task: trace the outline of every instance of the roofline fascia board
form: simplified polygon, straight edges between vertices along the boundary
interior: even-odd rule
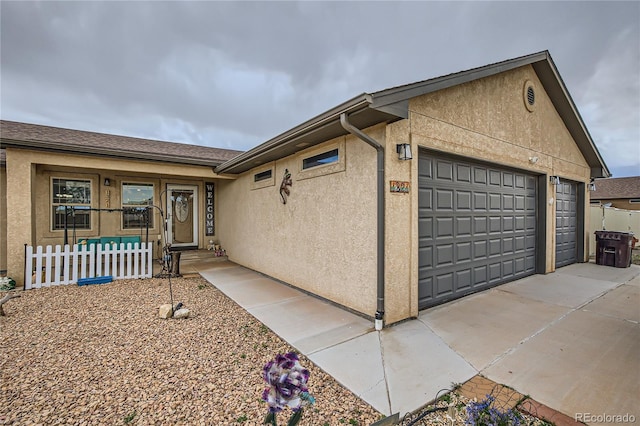
[[[30,149],[78,155],[87,155],[111,157],[140,160],[175,163],[212,167],[216,167],[222,163],[218,161],[208,161],[198,158],[157,155],[150,153],[140,153],[114,150],[95,147],[83,147],[76,149],[66,144],[43,141],[29,141],[2,139],[2,143],[3,147],[17,148],[22,149]]]
[[[352,113],[360,109],[365,109],[371,102],[371,98],[369,94],[363,93],[299,125],[294,128],[275,137],[254,148],[231,159],[223,163],[216,168],[216,173],[222,173],[236,167],[243,165],[252,160],[256,157],[267,153],[287,143],[290,143],[313,130],[321,128],[335,121],[339,121],[340,115],[345,112]]]
[[[383,106],[396,103],[417,96],[434,92],[468,82],[487,77],[517,68],[547,59],[548,55],[548,51],[542,51],[537,53],[505,61],[490,65],[431,79],[416,83],[389,89],[382,90],[371,94],[373,101],[371,108],[379,108]],[[419,92],[417,94],[407,93],[408,92]]]

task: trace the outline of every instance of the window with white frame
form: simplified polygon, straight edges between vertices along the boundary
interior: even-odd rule
[[[83,179],[52,178],[52,230],[75,229],[91,229],[91,180]]]
[[[147,227],[147,219],[149,228],[153,228],[153,217],[152,210],[148,207],[154,205],[154,185],[147,183],[139,183],[123,182],[122,185],[122,223],[123,229],[139,229]]]

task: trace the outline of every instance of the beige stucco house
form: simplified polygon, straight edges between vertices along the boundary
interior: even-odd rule
[[[61,231],[54,229],[54,179],[80,177],[89,181],[96,205],[121,205],[122,184],[153,183],[154,203],[175,185],[187,185],[203,198],[206,182],[215,182],[215,237],[225,248],[231,260],[377,320],[377,327],[417,316],[419,310],[529,275],[551,273],[558,267],[587,260],[589,181],[610,175],[547,51],[487,66],[356,97],[242,154],[212,150],[207,164],[196,163],[195,158],[146,158],[144,152],[153,153],[159,142],[142,149],[131,159],[114,148],[108,152],[71,152],[7,138],[2,124],[2,143],[6,151],[7,224],[6,254],[11,275],[21,267],[20,251],[25,243],[40,244],[61,240]],[[89,237],[111,232],[125,233],[120,216],[102,212],[90,218],[91,230],[81,231]],[[206,246],[204,211],[199,204],[198,247]],[[110,186],[104,186],[104,178],[111,178]],[[157,216],[153,225],[159,235]]]
[[[64,243],[112,241],[119,242],[156,242],[155,254],[160,257],[165,225],[169,244],[176,248],[193,248],[206,247],[210,239],[217,239],[215,187],[223,178],[213,171],[215,167],[240,153],[236,151],[126,137],[7,121],[0,121],[1,146],[0,205],[1,212],[0,267],[18,282],[24,281],[24,245],[60,245]],[[142,209],[149,205],[157,206],[147,211]]]
[[[610,178],[596,181],[595,186],[595,190],[591,192],[591,204],[596,206],[605,205],[619,209],[632,210],[640,210],[640,176],[634,176],[632,177]]]

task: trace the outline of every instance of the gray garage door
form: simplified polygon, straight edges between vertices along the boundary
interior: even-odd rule
[[[487,288],[535,273],[536,231],[536,177],[517,171],[428,152],[420,151],[419,160],[419,308],[424,309]]]
[[[577,262],[577,183],[562,180],[556,187],[556,243],[555,247],[556,259],[555,266],[560,267],[575,263]]]

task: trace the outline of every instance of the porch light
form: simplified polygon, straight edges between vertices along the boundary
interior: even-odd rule
[[[398,155],[398,159],[401,160],[411,160],[412,158],[411,148],[410,144],[405,143],[403,144],[397,144],[396,146],[396,150]]]
[[[591,179],[588,187],[589,189],[589,191],[596,191],[595,179]]]
[[[560,183],[560,178],[557,176],[550,176],[549,180],[552,185],[559,185]]]
[[[110,180],[109,178],[105,178],[104,181],[104,186],[110,186]]]

